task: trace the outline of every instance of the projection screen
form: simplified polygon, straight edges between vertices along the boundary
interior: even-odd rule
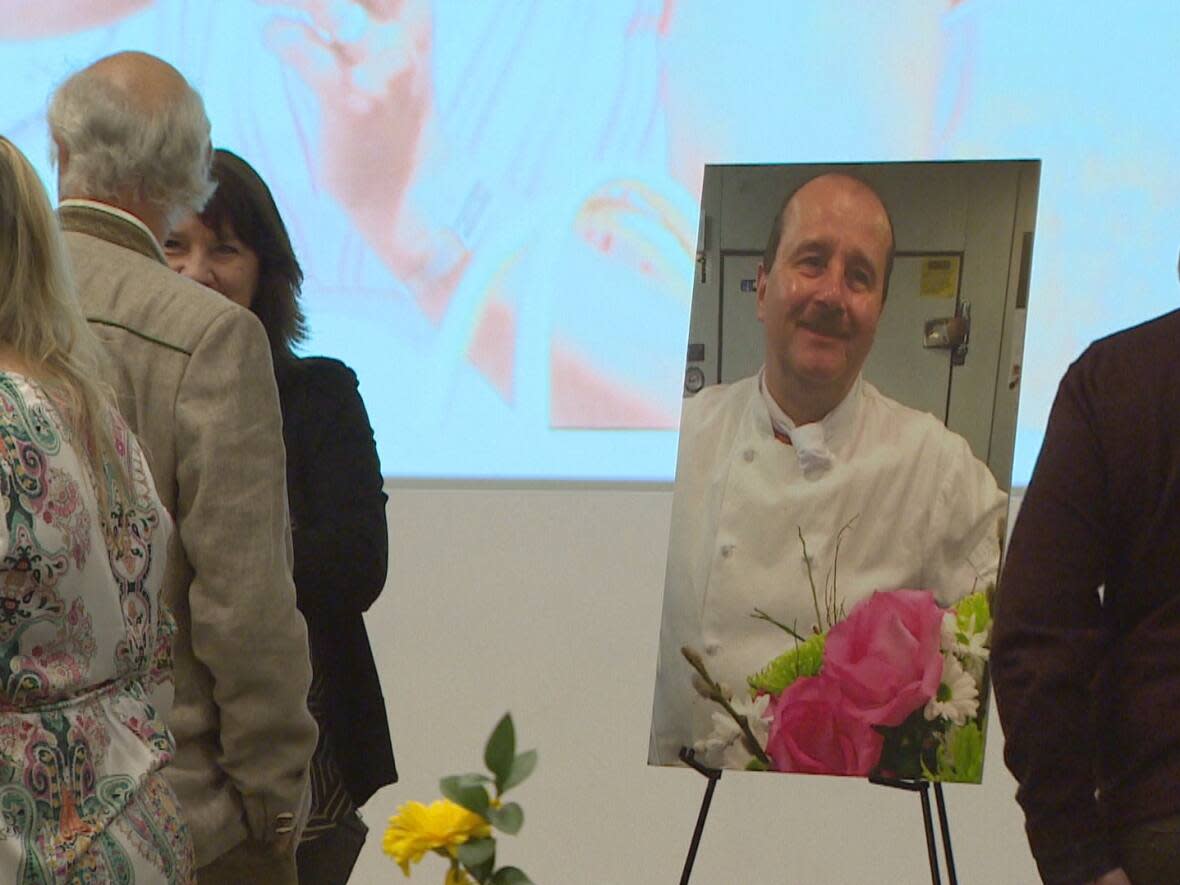
[[[1021,401],[1012,484],[1027,482],[1059,376],[1089,340],[1164,311],[1175,303],[1180,185],[1171,167],[1180,152],[1180,123],[1160,99],[1180,78],[1177,15],[1164,5],[1129,9],[977,0],[875,4],[736,2],[724,5],[648,0],[602,2],[313,0],[218,2],[123,0],[5,0],[0,3],[0,128],[32,158],[54,192],[44,114],[49,93],[69,73],[115,50],[145,49],[174,63],[205,97],[215,142],[249,159],[273,189],[306,272],[304,300],[312,335],[303,352],[340,357],[358,372],[386,475],[406,479],[670,481],[674,468],[692,284],[697,268],[701,179],[705,163],[859,162],[983,158],[1043,161],[1027,336],[1011,343]]]

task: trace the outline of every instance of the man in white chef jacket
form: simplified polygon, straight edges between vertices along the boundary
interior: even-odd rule
[[[790,636],[771,623],[751,617],[756,608],[803,635],[830,627],[825,593],[846,610],[877,589],[928,588],[946,605],[995,579],[1006,499],[986,466],[974,456],[966,442],[933,417],[886,398],[860,376],[885,302],[894,249],[893,226],[882,200],[865,182],[843,174],[825,174],[810,180],[788,197],[774,225],[757,277],[757,314],[765,329],[765,362],[759,374],[732,384],[710,387],[684,402],[649,763],[675,764],[680,747],[698,745],[711,731],[715,705],[697,695],[680,648],[687,644],[700,652],[708,671],[740,700],[748,699],[747,678],[792,646]],[[726,767],[744,764],[739,748],[737,757],[727,751],[705,762]]]

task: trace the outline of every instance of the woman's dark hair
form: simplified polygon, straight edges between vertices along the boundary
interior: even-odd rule
[[[254,169],[240,157],[224,149],[216,149],[212,164],[212,177],[218,187],[198,217],[207,228],[220,233],[228,229],[257,255],[259,262],[258,286],[250,307],[266,329],[275,365],[293,358],[293,346],[306,339],[306,321],[299,302],[303,274],[295,255],[286,229],[269,188]]]

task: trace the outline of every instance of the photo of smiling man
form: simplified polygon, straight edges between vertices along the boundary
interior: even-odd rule
[[[868,776],[883,752],[878,725],[900,726],[903,715],[952,729],[978,714],[979,691],[956,709],[952,690],[943,691],[940,629],[943,610],[994,581],[1007,498],[966,440],[933,415],[888,398],[863,376],[888,297],[896,252],[893,220],[883,200],[866,180],[842,171],[814,176],[788,194],[775,217],[752,287],[762,335],[762,368],[750,377],[706,387],[684,401],[649,758],[650,764],[677,764],[680,748],[691,748],[705,765]],[[914,670],[912,688],[889,682],[839,689],[829,676],[837,643],[850,640],[844,627],[826,634],[881,589],[922,595],[886,594],[897,609],[865,616],[901,633]],[[783,716],[777,695],[756,677],[777,668],[778,689],[797,678],[800,700]],[[873,704],[893,719],[876,721],[863,711]],[[908,692],[913,700],[899,708],[898,697]],[[745,735],[736,722],[741,715],[750,726]],[[891,696],[866,701],[879,688]]]

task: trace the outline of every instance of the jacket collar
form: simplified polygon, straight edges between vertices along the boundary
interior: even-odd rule
[[[62,230],[89,235],[131,250],[160,263],[165,263],[165,258],[159,243],[146,226],[134,216],[116,207],[89,200],[70,199],[62,201],[58,213]]]

